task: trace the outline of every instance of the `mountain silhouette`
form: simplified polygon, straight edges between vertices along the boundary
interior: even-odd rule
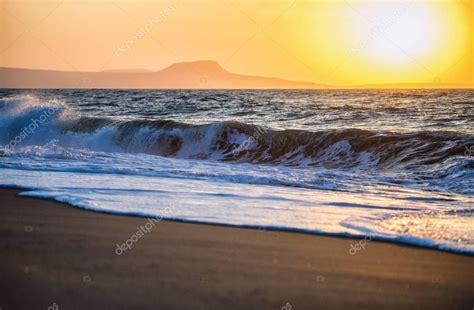
[[[98,72],[83,72],[9,68],[0,68],[0,88],[131,88],[182,89],[281,89],[317,88],[322,86],[308,82],[290,81],[284,79],[236,74],[229,72],[223,68],[215,61],[197,61],[193,62],[183,62],[173,64],[159,71],[150,71],[141,69],[119,70],[110,70]]]

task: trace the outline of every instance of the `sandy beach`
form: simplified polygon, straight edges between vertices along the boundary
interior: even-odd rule
[[[18,309],[227,309],[383,309],[472,309],[474,302],[474,261],[472,257],[413,247],[371,241],[353,255],[349,254],[351,247],[359,240],[342,238],[162,221],[147,225],[148,219],[110,215],[86,211],[51,201],[17,197],[18,190],[0,189],[0,261],[0,306],[1,310]],[[130,249],[117,250],[117,245],[124,243],[140,230]]]

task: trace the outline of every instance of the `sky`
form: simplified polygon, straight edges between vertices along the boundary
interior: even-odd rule
[[[292,0],[243,0],[126,1],[60,0],[51,1],[33,0],[0,0],[0,66],[73,71],[96,71],[120,69],[138,69],[159,70],[179,61],[216,60],[223,67],[233,73],[274,77],[338,86],[378,84],[427,83],[435,85],[440,83],[474,85],[474,0],[411,1]]]

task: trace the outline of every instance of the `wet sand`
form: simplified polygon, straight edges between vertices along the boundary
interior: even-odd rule
[[[355,239],[331,237],[163,221],[154,224],[149,232],[143,230],[131,249],[127,249],[117,256],[117,244],[122,244],[149,221],[144,218],[110,215],[87,211],[50,201],[18,197],[18,190],[0,189],[0,306],[1,310],[18,309],[81,309],[281,309],[289,310],[310,309],[474,309],[474,257],[414,247],[371,241],[354,255],[349,253],[352,244],[358,243]]]

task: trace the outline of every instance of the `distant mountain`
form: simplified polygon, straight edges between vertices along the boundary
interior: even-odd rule
[[[224,69],[216,61],[197,61],[195,62],[184,62],[174,64],[160,71],[148,71],[140,69],[124,70],[111,70],[99,72],[83,72],[61,71],[27,69],[13,68],[0,68],[0,88],[143,88],[174,89],[178,88],[201,89],[293,89],[322,88],[323,86],[308,82],[302,82],[292,81],[276,78],[243,75],[231,73]]]
[[[131,73],[148,72],[154,72],[151,70],[138,68],[136,69],[117,69],[105,70],[101,72],[107,72],[124,73]]]

